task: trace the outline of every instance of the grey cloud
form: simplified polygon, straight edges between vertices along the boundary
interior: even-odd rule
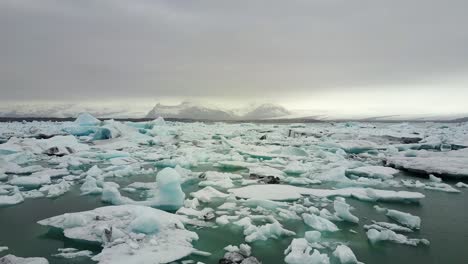
[[[468,32],[464,28],[468,23],[468,1],[402,1],[347,1],[343,0],[283,1],[218,1],[80,0],[0,1],[0,84],[3,100],[70,99],[84,100],[102,98],[177,96],[255,96],[267,94],[280,96],[286,93],[310,94],[355,89],[385,89],[388,85],[415,84],[455,73],[468,74]]]

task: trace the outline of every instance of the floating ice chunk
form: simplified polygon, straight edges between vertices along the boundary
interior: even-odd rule
[[[96,126],[101,124],[101,121],[96,118],[90,114],[85,112],[86,113],[80,113],[74,122],[76,124],[82,126]]]
[[[136,203],[134,201],[129,198],[125,197],[123,197],[120,193],[118,189],[114,184],[107,182],[103,184],[103,187],[101,199],[104,203],[105,202],[115,205],[120,205]]]
[[[305,224],[319,231],[334,232],[338,231],[339,230],[337,226],[333,223],[325,218],[313,214],[309,214],[305,213],[302,215]]]
[[[320,241],[321,237],[321,233],[318,231],[309,231],[305,232],[305,239],[306,239],[308,243],[315,243]]]
[[[5,264],[49,264],[48,260],[44,258],[35,257],[27,258],[23,258],[15,256],[10,254],[0,258],[0,263]]]
[[[337,145],[348,153],[351,153],[356,154],[379,148],[377,144],[373,142],[364,140],[344,140],[340,142]]]
[[[256,166],[253,164],[248,162],[240,161],[218,161],[217,166],[218,167],[224,168],[227,169],[246,169],[252,166]]]
[[[162,225],[159,223],[159,219],[154,215],[146,214],[143,215],[138,215],[134,220],[130,222],[129,226],[128,226],[131,231],[137,233],[142,233],[147,235],[157,233]]]
[[[346,221],[354,223],[358,223],[359,221],[358,217],[354,216],[350,211],[350,207],[346,202],[345,200],[336,199],[334,202],[334,205],[335,215],[340,218]]]
[[[430,174],[437,174],[444,175],[448,177],[460,178],[464,178],[468,177],[468,164],[466,161],[466,157],[437,156],[436,156],[432,157],[392,157],[387,160],[387,164],[395,166],[398,168],[403,168],[407,170],[419,173]]]
[[[431,174],[429,176],[429,180],[433,182],[440,183],[442,182],[442,179],[435,176]]]
[[[46,175],[43,175],[39,177],[31,176],[23,176],[17,177],[19,176],[14,176],[10,179],[9,184],[28,188],[36,188],[46,184],[50,184],[51,182],[50,177]]]
[[[223,215],[221,216],[216,218],[216,220],[215,220],[218,225],[225,225],[229,224],[230,220],[229,222],[229,219],[227,215]]]
[[[384,179],[388,179],[393,178],[393,176],[399,172],[399,171],[393,168],[380,166],[362,166],[364,167],[360,167],[352,169],[347,169],[346,171],[346,175],[355,175],[361,177],[375,178]]]
[[[71,183],[67,181],[63,180],[60,180],[60,182],[56,184],[42,186],[39,190],[39,191],[43,192],[47,192],[47,197],[50,198],[55,198],[64,194],[70,189],[71,185]]]
[[[276,221],[264,225],[256,226],[252,223],[251,218],[245,217],[233,223],[244,228],[245,241],[247,242],[262,241],[267,240],[270,238],[278,238],[282,236],[286,236],[295,235],[295,232],[284,229],[280,223]]]
[[[191,196],[198,199],[199,201],[208,203],[209,202],[213,201],[214,199],[225,198],[229,196],[228,194],[220,192],[212,187],[208,186],[196,192],[191,193]]]
[[[0,252],[8,250],[9,248],[5,246],[0,246]]]
[[[299,175],[304,173],[307,172],[307,167],[299,161],[292,161],[285,167],[283,171],[286,173],[290,174],[294,174]]]
[[[78,251],[77,249],[71,248],[62,248],[57,250],[60,252],[51,256],[68,259],[77,258],[87,257],[88,258],[92,257],[93,253],[91,251],[87,250]]]
[[[414,246],[416,246],[421,243],[425,245],[429,245],[429,241],[426,239],[410,239],[405,236],[401,234],[398,234],[393,231],[389,230],[384,230],[380,231],[373,229],[369,229],[367,232],[367,236],[369,240],[373,244],[378,242],[381,241],[388,241],[396,243],[409,245]]]
[[[430,182],[424,186],[425,189],[432,190],[441,191],[451,193],[459,193],[460,191],[454,188],[450,185],[445,183],[434,182]]]
[[[333,253],[334,256],[339,260],[341,264],[355,264],[359,263],[356,257],[353,252],[348,246],[344,245],[338,245]]]
[[[468,188],[468,184],[462,182],[458,182],[455,186],[459,188]]]
[[[0,206],[5,206],[14,205],[20,203],[24,201],[24,199],[21,193],[18,188],[19,187],[7,185],[0,185]]]
[[[421,220],[420,217],[412,215],[408,213],[398,211],[389,209],[386,214],[389,217],[393,219],[404,226],[408,227],[412,229],[419,229],[421,224]]]
[[[100,187],[98,187],[97,181],[94,177],[90,176],[86,176],[85,181],[80,188],[81,194],[81,195],[94,194],[98,194],[102,193],[103,189]]]
[[[319,197],[332,197],[337,196],[346,197],[350,197],[366,201],[382,201],[405,202],[416,202],[425,197],[423,194],[416,192],[381,190],[369,188],[347,188],[331,190],[332,189],[314,189],[287,185],[271,184],[265,185],[253,185],[227,190],[231,193],[240,198],[250,198],[281,201],[296,200],[300,199],[303,195],[307,195]]]
[[[181,179],[179,173],[175,170],[171,168],[164,168],[163,170],[159,171],[156,177],[156,192],[154,198],[152,198],[150,203],[157,206],[172,210],[176,210],[183,206],[185,197],[185,193],[181,190]]]
[[[184,257],[194,252],[191,241],[198,239],[196,233],[186,230],[178,216],[156,209],[144,206],[132,205],[123,205],[121,206],[110,206],[102,207],[89,211],[60,215],[39,221],[39,224],[63,229],[66,237],[77,240],[101,243],[104,247],[101,253],[91,258],[101,264],[117,264],[134,263],[151,264],[156,260],[160,263],[168,263]],[[151,230],[156,232],[149,234],[140,234],[141,230],[146,232],[154,224],[154,220],[157,220],[157,229]],[[72,226],[69,222],[70,218],[75,219]]]
[[[103,173],[103,171],[96,165],[95,165],[92,167],[86,172],[87,176],[93,177],[96,178],[100,178]]]
[[[255,166],[249,168],[249,172],[252,177],[254,175],[258,177],[263,177],[272,176],[277,177],[281,179],[283,179],[285,174],[280,170],[271,167],[265,166]]]
[[[222,189],[226,189],[234,187],[233,181],[231,180],[236,179],[240,179],[243,177],[239,174],[225,173],[212,171],[208,171],[199,176],[199,178],[205,179],[199,183],[199,186],[203,187],[210,186],[217,187]]]
[[[364,227],[366,230],[373,229],[379,230],[379,231],[387,229],[397,232],[402,232],[409,233],[413,232],[413,230],[409,228],[401,226],[397,224],[384,222],[380,222],[372,221],[374,223],[371,225],[364,225]]]
[[[290,245],[285,251],[286,256],[284,261],[289,264],[330,264],[329,258],[326,254],[322,254],[317,250],[315,248],[311,254],[312,249],[304,238],[299,238],[297,239],[293,239]]]

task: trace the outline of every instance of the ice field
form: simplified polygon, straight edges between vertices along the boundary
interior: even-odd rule
[[[311,264],[390,263],[468,263],[468,253],[465,249],[468,238],[468,213],[466,205],[468,189],[468,123],[374,123],[340,122],[277,124],[202,122],[168,122],[160,118],[147,122],[120,122],[112,120],[99,120],[88,114],[82,114],[73,122],[20,122],[0,123],[0,263],[97,263],[106,264],[203,263],[246,264],[265,263]]]

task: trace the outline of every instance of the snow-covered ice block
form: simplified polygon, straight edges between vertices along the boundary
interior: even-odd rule
[[[290,245],[285,251],[286,256],[284,262],[290,264],[329,264],[330,262],[329,258],[326,254],[322,254],[317,250],[312,248],[304,238],[296,238],[298,239],[293,239]]]
[[[386,214],[389,217],[401,224],[412,229],[420,229],[421,221],[420,217],[412,215],[411,214],[395,210],[389,209]]]
[[[195,250],[191,244],[192,241],[198,239],[196,233],[186,230],[180,218],[176,215],[148,207],[136,205],[122,205],[120,206],[107,206],[88,211],[64,214],[39,221],[38,224],[63,229],[66,237],[77,240],[100,243],[104,247],[102,252],[91,258],[101,264],[122,264],[131,263],[152,264],[156,259],[161,263],[168,263],[192,254]]]
[[[74,123],[81,126],[94,126],[102,124],[100,123],[102,122],[90,114],[85,112],[86,113],[80,113],[76,119],[75,119]]]
[[[199,201],[208,203],[209,202],[213,201],[214,199],[225,198],[229,196],[228,194],[220,192],[212,187],[208,186],[196,192],[191,193],[191,196],[198,199]]]
[[[269,223],[264,225],[257,226],[253,224],[250,217],[245,217],[237,221],[233,224],[243,227],[244,231],[245,239],[246,242],[262,241],[266,240],[270,238],[278,238],[282,236],[289,236],[297,234],[292,231],[283,228],[281,224],[277,221],[273,221],[273,223]]]
[[[419,244],[429,245],[429,241],[426,239],[411,239],[401,234],[398,234],[393,231],[389,230],[385,230],[379,231],[375,229],[369,229],[367,232],[367,236],[371,243],[376,243],[382,241],[388,241],[396,243],[409,245],[413,246],[417,246]]]
[[[19,187],[7,185],[0,185],[0,206],[5,206],[14,205],[20,203],[24,201],[24,199],[21,193],[18,188]]]
[[[399,172],[399,171],[393,168],[380,166],[364,166],[352,169],[347,169],[346,171],[346,175],[355,175],[361,177],[388,179],[393,178],[393,176]]]
[[[333,223],[327,219],[317,215],[304,213],[302,216],[305,224],[315,229],[316,230],[324,232],[334,232],[339,231],[339,228]]]
[[[417,192],[382,190],[367,188],[360,188],[354,187],[338,189],[314,189],[287,185],[271,184],[267,184],[265,185],[251,185],[239,188],[229,189],[228,191],[238,197],[247,199],[251,198],[269,200],[285,201],[292,200],[297,200],[304,196],[327,197],[333,197],[337,196],[346,197],[350,197],[366,201],[381,201],[404,202],[416,202],[425,197],[423,194]]]
[[[359,218],[353,215],[350,211],[350,207],[346,202],[343,198],[343,200],[339,199],[337,199],[334,201],[334,205],[335,215],[341,219],[346,221],[354,223],[358,223],[359,222]]]
[[[333,253],[334,256],[339,260],[341,264],[357,264],[359,263],[356,257],[353,252],[348,246],[344,245],[338,245]]]
[[[49,264],[48,260],[44,258],[36,257],[24,258],[15,256],[10,254],[0,258],[0,263],[5,264]]]

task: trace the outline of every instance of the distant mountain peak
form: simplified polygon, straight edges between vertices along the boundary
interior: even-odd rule
[[[158,102],[155,106],[147,115],[148,118],[156,118],[160,116],[167,118],[194,119],[207,120],[255,120],[272,118],[286,116],[291,114],[287,109],[279,105],[270,103],[258,104],[251,104],[244,108],[234,109],[222,109],[217,107],[194,103],[188,101],[184,101],[177,105],[164,105]]]

